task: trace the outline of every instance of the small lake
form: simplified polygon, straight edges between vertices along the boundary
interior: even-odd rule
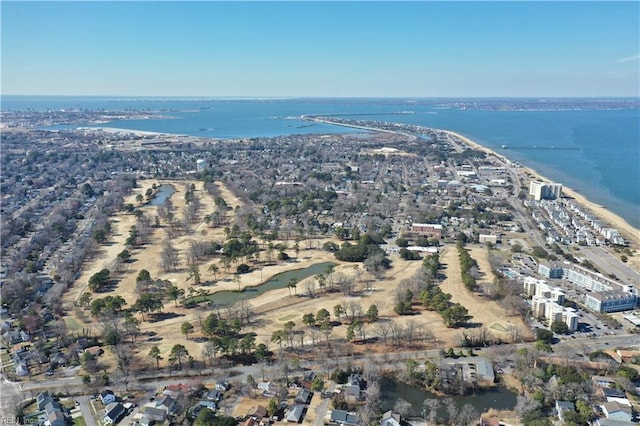
[[[308,277],[327,272],[328,268],[336,266],[336,264],[331,262],[321,262],[305,268],[288,271],[275,275],[269,280],[262,284],[252,287],[245,288],[242,292],[232,291],[221,291],[202,298],[197,297],[193,299],[198,301],[208,300],[217,306],[228,306],[233,304],[240,300],[247,300],[258,296],[268,291],[287,287],[291,279],[295,278],[298,282]],[[305,293],[306,289],[298,288],[292,291],[292,295],[295,290],[299,294]]]
[[[159,206],[163,205],[168,198],[172,196],[175,192],[175,188],[171,185],[161,185],[153,198],[147,205],[152,206]]]
[[[381,399],[382,412],[392,409],[397,400],[401,398],[412,404],[412,415],[418,417],[423,417],[422,407],[425,399],[434,399],[443,400],[442,396],[437,395],[415,386],[391,379],[383,376],[380,381]],[[517,394],[507,388],[498,386],[482,390],[474,394],[465,396],[451,396],[459,410],[464,404],[469,403],[480,413],[485,412],[492,408],[499,410],[511,410],[515,407],[517,400]],[[441,406],[438,409],[438,417],[445,420],[448,416],[445,408]]]

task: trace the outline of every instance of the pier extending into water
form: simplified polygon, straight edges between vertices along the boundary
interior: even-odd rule
[[[495,146],[491,147],[492,149],[497,148],[503,149],[524,150],[578,150],[582,149],[578,147],[566,146],[514,146],[502,145],[499,147]]]

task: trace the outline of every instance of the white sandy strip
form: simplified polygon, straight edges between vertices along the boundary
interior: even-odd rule
[[[78,130],[92,130],[101,131],[107,133],[111,133],[118,134],[122,133],[129,134],[133,134],[137,136],[187,136],[187,135],[167,133],[156,132],[136,130],[118,128],[108,127],[79,127]]]

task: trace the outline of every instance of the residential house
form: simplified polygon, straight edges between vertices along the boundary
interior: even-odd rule
[[[48,426],[66,426],[66,420],[64,414],[61,410],[53,410],[47,413],[47,420],[45,421],[45,425]]]
[[[252,417],[248,417],[244,422],[239,425],[244,426],[254,426],[258,425],[258,421],[254,418]]]
[[[304,405],[300,404],[296,404],[289,410],[286,417],[286,421],[289,422],[297,423],[301,423],[302,420],[306,411],[306,407]]]
[[[348,384],[343,387],[344,397],[345,395],[345,400],[351,403],[357,402],[357,401],[361,399],[361,390],[359,386],[357,385],[352,384]]]
[[[145,426],[155,422],[159,423],[165,421],[169,416],[175,412],[175,401],[171,396],[165,395],[163,397],[145,404],[141,411],[143,415],[137,422]],[[194,407],[197,412],[204,407],[199,405]]]
[[[176,399],[182,395],[182,392],[169,389],[164,389],[161,395],[166,396],[170,396],[175,399]]]
[[[57,401],[51,399],[49,402],[47,402],[44,409],[47,419],[45,422],[45,426],[66,426],[66,421],[65,416],[61,406]]]
[[[95,357],[100,356],[104,354],[104,350],[99,346],[89,346],[91,347],[84,348],[82,352],[87,353]]]
[[[51,399],[45,406],[44,410],[47,414],[48,413],[58,410],[58,411],[62,411],[62,407],[58,401]]]
[[[167,413],[163,410],[154,406],[145,405],[143,408],[143,415],[139,421],[140,424],[147,426],[153,423],[160,423],[164,422],[167,417]]]
[[[344,410],[332,410],[330,417],[330,424],[342,426],[358,426],[358,418],[357,414],[352,412],[348,412]]]
[[[84,349],[89,347],[93,345],[93,341],[84,337],[82,337],[77,339],[76,344],[76,345],[78,352],[83,351]]]
[[[49,357],[49,361],[52,365],[54,364],[60,366],[65,366],[67,361],[66,362],[66,358],[62,353],[56,352],[57,353],[52,353]]]
[[[268,397],[273,396],[275,396],[277,388],[276,385],[270,381],[268,382],[261,382],[257,383],[257,386],[258,390],[262,391],[262,396]]]
[[[6,331],[6,332],[2,334],[2,338],[6,345],[14,345],[21,342],[22,341],[20,335],[18,331]]]
[[[222,381],[217,383],[216,382],[215,389],[218,390],[223,391],[223,392],[230,389],[231,385],[226,381]]]
[[[265,417],[267,417],[268,413],[267,409],[263,406],[262,405],[258,405],[258,406],[252,408],[249,413],[248,415],[252,417],[254,417],[258,420],[260,420]]]
[[[126,414],[126,410],[124,406],[119,402],[113,402],[108,404],[105,408],[105,415],[103,416],[103,420],[105,424],[115,424],[119,422]]]
[[[190,416],[195,419],[203,408],[206,408],[210,410],[215,413],[217,409],[218,408],[216,403],[212,401],[205,401],[201,400],[195,405],[191,407],[188,411]]]
[[[626,405],[621,404],[617,402],[613,401],[614,402],[608,402],[602,405],[602,408],[604,413],[608,419],[618,421],[631,422],[632,416],[631,407]]]
[[[627,398],[625,392],[617,388],[602,388],[602,392],[608,403],[609,402],[617,402],[620,404],[630,406],[631,404]]]
[[[497,244],[498,240],[498,236],[493,234],[480,234],[479,237],[479,243],[481,244],[488,243]]]
[[[14,366],[16,375],[21,377],[28,376],[29,374],[29,370],[26,362],[21,359],[16,360],[14,357]]]
[[[47,404],[53,401],[52,397],[48,391],[46,391],[39,393],[36,397],[37,408],[41,411],[44,410]]]
[[[367,384],[361,374],[354,373],[349,376],[347,383],[343,388],[343,391],[345,395],[345,399],[349,402],[353,403],[361,399],[361,391],[366,389]]]
[[[113,391],[107,389],[107,390],[102,391],[99,395],[99,397],[104,406],[108,406],[107,405],[116,401],[116,397]]]
[[[367,384],[362,375],[363,374],[356,373],[352,373],[348,378],[348,384],[354,385],[358,385],[359,386],[361,390],[365,390],[367,388]]]
[[[223,396],[224,395],[222,391],[215,389],[210,391],[209,391],[204,394],[205,399],[212,401],[218,402],[222,400]]]
[[[401,426],[401,418],[400,414],[393,413],[393,412],[394,411],[390,410],[383,414],[381,421],[381,426]]]
[[[616,382],[615,378],[607,377],[603,376],[599,376],[595,375],[597,376],[592,376],[592,380],[594,384],[600,387],[612,387]]]
[[[266,408],[260,405],[258,405],[250,410],[248,417],[240,426],[257,426],[270,425],[269,420],[267,417],[268,413]]]
[[[497,416],[493,415],[489,417],[485,417],[481,416],[479,424],[479,426],[500,426],[504,425]]]
[[[155,401],[156,403],[156,408],[159,408],[163,410],[168,414],[173,414],[175,410],[175,400],[173,397],[169,396],[165,396]]]
[[[563,413],[567,411],[574,411],[575,407],[573,403],[568,401],[556,400],[555,406],[558,417],[561,422],[564,422],[564,415]]]
[[[640,350],[625,350],[617,349],[616,352],[622,361],[626,363],[633,362],[634,358],[640,358]]]
[[[634,425],[634,423],[625,421],[621,421],[613,420],[606,418],[597,418],[593,423],[594,426],[630,426]]]
[[[301,388],[298,393],[294,401],[298,404],[309,404],[313,396],[313,392],[307,389],[303,388]]]
[[[167,390],[178,393],[187,392],[192,389],[189,385],[183,384],[179,383],[181,384],[172,384],[165,387],[165,390]]]

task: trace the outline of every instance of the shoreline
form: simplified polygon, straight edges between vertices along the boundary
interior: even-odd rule
[[[112,133],[119,134],[117,133],[133,134],[137,136],[155,136],[178,137],[187,137],[191,135],[158,132],[135,130],[103,126],[84,126],[76,128],[79,130],[86,130],[101,131],[107,133]]]
[[[605,222],[618,230],[623,237],[632,244],[636,245],[640,244],[640,230],[630,224],[620,216],[603,206],[591,201],[586,197],[569,187],[563,184],[562,191],[564,195],[575,200],[575,202]],[[505,161],[512,161],[503,155],[497,153],[491,149],[479,144],[472,140],[455,132],[447,130],[441,130],[445,133],[460,139],[464,143],[472,148],[497,157]],[[537,180],[548,182],[552,181],[530,167],[520,165],[519,168]]]

